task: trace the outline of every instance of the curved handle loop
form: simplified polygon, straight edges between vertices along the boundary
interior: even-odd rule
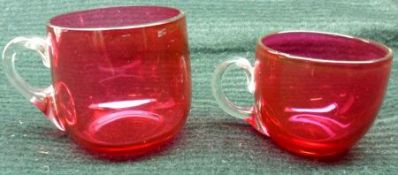
[[[46,88],[37,88],[30,85],[20,76],[16,70],[15,63],[17,53],[18,49],[22,46],[23,47],[37,52],[41,57],[44,65],[48,67],[50,66],[48,57],[46,55],[47,45],[45,40],[41,38],[33,38],[17,37],[10,41],[5,47],[3,51],[2,58],[3,58],[2,62],[4,69],[6,75],[11,84],[16,87],[19,92],[26,98],[34,104],[40,108],[45,106],[45,100],[50,94],[51,85]]]
[[[2,55],[2,62],[6,76],[11,84],[26,98],[43,112],[56,126],[59,130],[64,130],[64,128],[56,118],[54,110],[52,106],[52,99],[54,92],[53,86],[51,85],[45,88],[39,88],[33,87],[24,80],[18,73],[15,66],[16,55],[17,55],[19,49],[24,48],[35,51],[41,56],[43,64],[50,69],[50,63],[48,51],[49,46],[45,39],[35,37],[33,38],[20,37],[16,37],[7,44],[4,49]]]
[[[212,82],[212,91],[216,101],[223,110],[229,114],[240,119],[244,119],[251,115],[253,110],[252,107],[245,107],[237,106],[226,97],[222,89],[222,85],[221,80],[222,80],[222,76],[227,68],[229,68],[232,64],[244,70],[247,80],[247,88],[250,93],[253,94],[255,89],[253,71],[254,69],[246,58],[238,57],[237,58],[230,60],[224,62],[217,67],[213,75]]]

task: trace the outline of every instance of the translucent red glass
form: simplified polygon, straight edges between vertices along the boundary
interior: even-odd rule
[[[340,155],[349,150],[366,132],[374,121],[382,102],[388,80],[391,64],[391,58],[390,51],[379,44],[345,36],[321,33],[299,32],[288,32],[271,35],[263,38],[257,46],[256,62],[254,71],[255,83],[256,115],[265,126],[270,137],[278,144],[292,152],[313,157],[331,157]]]
[[[253,68],[246,58],[237,58],[225,61],[217,67],[213,75],[212,84],[212,90],[216,101],[223,110],[232,116],[243,119],[259,132],[269,137],[282,147],[298,155],[324,159],[335,159],[347,152],[369,129],[376,117],[382,103],[388,80],[391,67],[392,51],[384,45],[368,40],[338,34],[317,32],[295,31],[288,31],[270,34],[260,39],[257,45],[255,66]],[[231,66],[236,66],[244,71],[247,77],[247,90],[255,96],[253,107],[245,107],[237,106],[225,96],[222,90],[222,75]]]
[[[24,96],[41,110],[58,128],[67,132],[78,143],[91,152],[100,153],[104,156],[112,158],[138,156],[155,149],[171,140],[183,126],[189,113],[191,97],[190,62],[185,19],[183,12],[174,8],[154,6],[121,6],[96,9],[74,12],[56,16],[50,20],[47,28],[48,34],[47,39],[18,37],[8,43],[4,50],[3,61],[5,72],[10,81]],[[15,57],[20,47],[38,52],[46,66],[51,68],[53,82],[51,86],[43,89],[30,86],[20,77],[15,69]]]
[[[185,21],[182,17],[173,21],[151,26],[128,27],[131,25],[137,25],[156,22],[169,19],[181,15],[179,10],[161,7],[117,7],[72,13],[56,17],[51,20],[48,29],[51,40],[52,59],[52,73],[55,91],[55,102],[59,120],[65,125],[66,129],[76,141],[91,151],[115,155],[141,154],[171,139],[181,128],[185,123],[190,104],[190,66]],[[78,29],[65,29],[61,27],[72,27]],[[105,27],[105,30],[95,30],[99,27]],[[121,27],[124,29],[111,29],[114,27]],[[92,30],[84,30],[84,28],[95,28]]]

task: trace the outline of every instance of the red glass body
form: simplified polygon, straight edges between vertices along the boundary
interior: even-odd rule
[[[50,52],[52,70],[53,86],[55,90],[54,104],[57,119],[75,141],[91,152],[102,153],[112,156],[140,155],[155,148],[171,139],[183,126],[189,113],[191,96],[190,63],[185,20],[184,16],[168,21],[155,24],[146,25],[146,23],[173,17],[182,13],[172,8],[154,7],[114,7],[112,8],[73,13],[51,19],[48,29],[48,36],[51,42]],[[80,16],[87,22],[77,23],[75,18]],[[150,15],[153,11],[157,15]]]
[[[391,57],[385,49],[374,43],[367,43],[361,40],[340,36],[317,33],[293,32],[271,35],[261,40],[257,47],[255,69],[255,83],[256,115],[266,128],[270,137],[278,144],[288,150],[297,154],[314,157],[331,157],[343,154],[347,151],[367,132],[374,120],[382,103],[388,80],[391,64]],[[373,61],[377,59],[383,60]]]

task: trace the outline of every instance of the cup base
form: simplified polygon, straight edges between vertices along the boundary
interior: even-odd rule
[[[73,140],[89,153],[97,157],[115,160],[132,159],[148,154],[162,150],[161,147],[171,142],[173,138],[177,135],[183,126],[185,120],[174,126],[166,130],[166,128],[162,127],[164,123],[158,123],[158,120],[155,120],[148,116],[144,117],[143,115],[139,117],[123,117],[116,121],[115,116],[111,116],[113,120],[109,123],[99,122],[105,125],[96,125],[93,127],[88,127],[89,129],[77,132],[74,133],[72,129],[70,133]]]
[[[344,147],[340,144],[315,143],[305,142],[298,140],[294,140],[284,141],[283,139],[277,138],[279,139],[273,138],[271,137],[273,142],[290,153],[303,157],[324,161],[333,161],[338,160],[342,158],[349,152],[351,147],[344,146]]]
[[[171,144],[178,132],[172,134],[167,137],[162,137],[155,140],[150,141],[144,144],[127,145],[121,146],[111,146],[101,145],[93,143],[80,139],[72,137],[73,140],[82,148],[88,153],[93,156],[99,158],[118,161],[128,160],[140,158],[146,155],[149,155],[153,153],[159,152],[167,148],[167,145]]]

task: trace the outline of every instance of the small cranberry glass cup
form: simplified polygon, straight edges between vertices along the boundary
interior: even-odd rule
[[[212,83],[213,93],[218,103],[223,110],[231,115],[245,120],[261,133],[269,137],[280,146],[289,151],[299,155],[317,158],[336,158],[345,153],[367,132],[375,119],[382,103],[388,81],[392,60],[392,50],[381,44],[373,41],[339,34],[301,31],[289,31],[285,32],[273,33],[262,38],[258,41],[254,69],[246,59],[240,58],[227,61],[218,66],[214,74]],[[248,90],[254,95],[255,101],[253,107],[240,107],[235,105],[224,96],[221,87],[221,79],[224,72],[232,64],[244,70],[247,76]]]
[[[171,140],[185,124],[190,107],[191,95],[190,64],[185,17],[182,11],[174,8],[155,6],[118,6],[73,12],[53,17],[47,25],[47,38],[35,38],[17,37],[8,43],[3,52],[3,65],[9,81],[31,102],[40,109],[57,128],[68,133],[77,143],[91,152],[111,157],[128,156],[138,156],[155,149]],[[40,54],[45,66],[51,69],[52,77],[52,84],[46,88],[34,88],[21,78],[16,71],[14,64],[18,51],[22,48],[33,50]]]

